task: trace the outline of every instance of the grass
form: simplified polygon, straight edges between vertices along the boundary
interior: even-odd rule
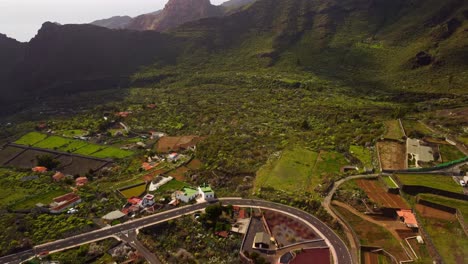
[[[60,148],[59,149],[63,151],[70,152],[74,152],[83,147],[88,145],[90,143],[88,143],[84,141],[80,141],[76,140],[77,141],[73,141],[69,144],[65,145]]]
[[[277,161],[274,161],[264,166],[257,172],[256,185],[257,188],[264,187],[270,187],[292,193],[303,192],[309,190],[310,186],[317,184],[317,179],[312,176],[316,161],[317,161],[318,153],[299,147],[294,148],[283,151],[281,155]]]
[[[399,140],[403,138],[404,136],[404,134],[401,128],[400,124],[398,120],[389,120],[385,122],[386,132],[384,136],[385,138],[390,139],[394,139]]]
[[[419,194],[418,197],[425,200],[435,203],[447,206],[454,208],[457,208],[462,214],[464,218],[464,219],[468,220],[468,201],[466,201],[440,196],[432,194]]]
[[[390,176],[382,176],[382,178],[386,185],[391,188],[398,188],[398,187],[393,181]]]
[[[430,187],[436,189],[438,189],[457,193],[461,193],[463,191],[463,187],[458,184],[449,176],[440,175],[424,174],[398,174],[397,177],[399,178],[403,185],[416,185]]]
[[[348,162],[342,154],[337,152],[333,152],[321,151],[317,159],[317,163],[313,173],[314,176],[319,176],[322,178],[325,176],[330,176],[338,174],[340,171],[341,167],[349,164]]]
[[[351,145],[350,148],[350,153],[355,157],[361,161],[364,167],[371,168],[373,167],[372,160],[372,155],[371,151],[367,148],[361,146]]]
[[[30,197],[25,197],[25,199],[14,204],[12,207],[13,210],[30,209],[34,208],[37,203],[41,203],[46,205],[51,203],[53,200],[53,198],[66,194],[67,192],[63,190],[53,190],[46,193],[37,194],[37,195]]]
[[[429,136],[433,134],[433,132],[423,124],[415,120],[402,120],[403,126],[405,130],[408,137],[415,138],[421,138],[425,136]]]
[[[91,144],[89,144],[85,146],[80,148],[73,153],[84,155],[90,155],[99,151],[105,148],[106,147],[102,146]]]
[[[123,190],[119,190],[122,195],[126,198],[128,199],[128,198],[141,196],[146,190],[146,184],[142,184],[128,189]]]
[[[400,244],[393,235],[382,227],[375,224],[369,222],[363,219],[349,211],[341,207],[335,206],[336,210],[346,219],[356,233],[362,245],[378,246],[383,248],[395,256],[400,256],[404,255],[403,250]]]
[[[455,146],[449,145],[440,145],[440,153],[442,158],[442,162],[448,162],[462,158],[464,158],[466,155],[459,150]]]
[[[426,232],[428,233],[432,240],[435,246],[442,257],[445,263],[451,264],[466,263],[466,259],[465,255],[467,251],[468,247],[468,240],[465,235],[458,221],[450,221],[439,219],[434,219],[425,217],[421,220]]]
[[[127,150],[123,150],[113,147],[109,147],[97,152],[92,154],[92,156],[100,158],[119,158],[117,159],[128,157],[134,154],[133,153],[133,152]]]
[[[41,141],[36,144],[34,144],[34,147],[40,148],[51,149],[56,149],[61,148],[59,147],[72,143],[70,142],[74,142],[72,140],[61,137],[55,136],[51,136]]]
[[[170,191],[172,192],[173,191],[179,190],[188,185],[184,182],[178,181],[174,179],[159,188],[159,189],[155,191],[159,193],[164,193]]]
[[[88,131],[84,130],[74,129],[70,130],[66,130],[60,131],[57,133],[65,137],[71,137],[80,136],[84,136],[88,134]]]
[[[29,145],[27,146],[33,145],[47,138],[47,135],[37,132],[31,132],[27,134],[26,134],[16,141],[15,142],[16,144],[25,145]]]

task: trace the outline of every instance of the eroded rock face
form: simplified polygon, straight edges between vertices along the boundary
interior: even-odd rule
[[[140,16],[134,19],[134,21],[129,25],[128,29],[141,30],[147,30],[166,31],[188,22],[198,20],[203,18],[219,16],[223,15],[223,11],[220,7],[212,5],[209,0],[170,0],[166,5],[162,12],[155,14],[149,14]]]
[[[413,68],[416,68],[429,65],[433,62],[433,57],[428,53],[424,51],[422,51],[418,53],[413,60]]]

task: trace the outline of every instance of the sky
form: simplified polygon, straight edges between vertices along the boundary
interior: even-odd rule
[[[47,21],[63,24],[82,23],[88,23],[100,19],[107,18],[118,15],[128,15],[133,17],[139,15],[159,10],[163,8],[167,0],[0,0],[0,33],[4,34],[19,41],[26,42],[36,35],[42,24]],[[227,0],[211,0],[212,4],[218,5]]]

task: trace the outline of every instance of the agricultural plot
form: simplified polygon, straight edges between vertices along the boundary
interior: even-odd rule
[[[421,216],[436,219],[438,219],[450,221],[456,221],[456,217],[455,214],[440,210],[427,206],[420,204],[416,204],[415,206],[416,210],[420,213]]]
[[[382,176],[382,178],[387,187],[392,188],[398,188],[398,186],[390,176]]]
[[[5,165],[11,166],[19,168],[25,168],[29,169],[37,165],[37,161],[36,158],[37,156],[46,155],[51,155],[50,153],[41,151],[31,150],[27,150],[19,156],[12,160],[6,164]]]
[[[459,150],[455,146],[449,145],[440,145],[439,147],[440,151],[441,159],[442,157],[442,162],[448,162],[460,159],[465,157],[466,155]]]
[[[124,197],[128,199],[128,198],[141,196],[146,190],[147,185],[144,183],[133,187],[120,189],[119,191],[122,195]]]
[[[92,156],[99,158],[117,158],[119,159],[127,157],[133,155],[133,152],[126,150],[118,149],[120,148],[109,147],[97,152],[92,154]]]
[[[202,140],[202,138],[197,136],[181,136],[179,137],[164,137],[160,138],[157,144],[156,148],[158,152],[163,153],[174,151],[179,151],[188,147],[196,145],[196,144]]]
[[[384,207],[395,208],[401,208],[408,209],[410,208],[403,199],[399,195],[390,193],[387,192],[378,180],[371,180],[361,179],[357,180],[357,184],[364,190],[370,199]]]
[[[372,160],[372,152],[367,148],[361,146],[351,145],[349,150],[352,155],[361,161],[364,167],[371,168],[373,167]]]
[[[405,135],[401,128],[400,124],[398,120],[389,120],[384,123],[386,128],[386,132],[384,136],[384,138],[391,139],[399,140],[403,139]]]
[[[427,201],[435,203],[458,209],[461,212],[465,219],[468,219],[468,201],[459,200],[441,196],[430,194],[421,194],[417,196]]]
[[[33,146],[37,148],[52,149],[57,149],[65,145],[69,144],[74,140],[64,138],[62,137],[54,136],[50,136],[45,139],[33,145]]]
[[[433,132],[426,126],[420,122],[419,122],[415,120],[402,120],[402,123],[408,137],[421,139],[425,136],[429,136],[433,134]]]
[[[405,144],[393,141],[381,141],[377,143],[377,148],[379,152],[380,161],[382,170],[401,170],[406,169],[406,148]]]
[[[24,149],[15,147],[9,146],[0,151],[0,165],[4,164],[5,163],[11,159],[16,155],[23,151],[23,150]]]
[[[185,181],[185,175],[189,170],[189,168],[188,168],[184,166],[177,168],[177,169],[172,171],[167,174],[171,176],[178,181]]]
[[[16,141],[14,143],[22,145],[31,146],[47,138],[47,136],[48,135],[37,132],[30,132],[22,137]]]
[[[68,144],[60,147],[59,150],[67,152],[75,152],[79,149],[85,146],[89,145],[90,144],[84,141],[76,141],[78,140],[71,142]]]
[[[258,189],[262,187],[269,187],[292,193],[298,193],[308,191],[312,185],[313,186],[319,183],[319,178],[313,177],[313,170],[317,161],[318,153],[302,148],[296,147],[296,148],[283,151],[283,152],[277,161],[270,161],[257,172],[256,183],[256,188]]]
[[[431,238],[433,243],[442,257],[445,263],[454,264],[466,263],[467,257],[468,241],[462,228],[457,220],[443,220],[439,218],[433,218],[429,215],[421,218],[422,225]]]
[[[58,159],[61,163],[59,170],[63,173],[73,175],[83,175],[87,173],[91,170],[95,171],[105,165],[107,162],[79,157],[62,155]]]
[[[171,180],[171,181],[162,186],[157,190],[155,191],[158,193],[167,193],[182,189],[183,187],[187,186],[187,184],[183,182],[175,180]]]
[[[105,147],[97,145],[92,144],[88,144],[83,147],[80,148],[73,153],[84,155],[90,155],[99,151],[105,148]]]
[[[313,176],[320,176],[320,178],[329,175],[329,176],[338,174],[340,172],[340,168],[348,164],[348,162],[342,154],[335,152],[329,152],[321,151],[317,159],[316,165],[313,171]],[[313,177],[313,179],[317,179],[317,177]]]
[[[46,205],[51,203],[53,200],[53,198],[63,195],[69,192],[70,191],[66,191],[59,189],[58,190],[54,190],[46,192],[47,193],[42,193],[29,197],[25,197],[24,199],[17,202],[12,206],[12,209],[15,210],[31,209],[35,207],[37,203],[41,203]]]
[[[411,185],[424,186],[436,189],[452,192],[459,193],[463,193],[463,188],[453,180],[451,176],[440,175],[426,174],[398,174],[396,175],[403,185]]]

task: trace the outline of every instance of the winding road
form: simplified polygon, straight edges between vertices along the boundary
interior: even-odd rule
[[[104,228],[68,238],[55,241],[37,246],[33,249],[0,258],[0,263],[20,263],[32,257],[38,253],[48,251],[48,252],[59,251],[106,238],[113,237],[120,233],[138,229],[157,224],[202,210],[210,204],[206,203],[200,203],[198,204],[185,206],[127,222],[119,225]],[[335,264],[353,264],[351,255],[344,242],[325,224],[315,217],[299,209],[281,204],[271,202],[262,200],[257,200],[237,198],[220,198],[219,200],[225,205],[229,204],[233,205],[259,208],[277,211],[291,216],[305,223],[316,231],[325,241],[330,248]]]

